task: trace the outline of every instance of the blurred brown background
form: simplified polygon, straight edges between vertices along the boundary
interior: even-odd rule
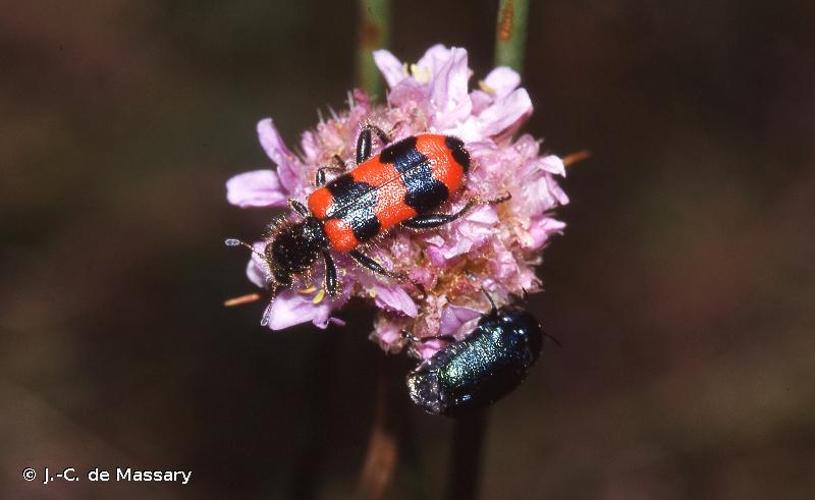
[[[348,328],[320,331],[308,326],[274,334],[258,326],[262,305],[224,310],[222,299],[252,290],[244,275],[246,254],[222,247],[223,237],[258,235],[271,212],[228,207],[223,182],[237,172],[268,165],[253,132],[257,119],[273,116],[290,144],[317,120],[316,108],[341,107],[352,82],[356,19],[354,2],[108,0],[85,2],[0,2],[0,216],[2,245],[0,303],[0,498],[338,498],[353,493],[371,424],[378,361],[384,356],[367,339],[371,315],[358,305],[345,312]],[[564,184],[573,202],[560,213],[570,226],[548,249],[541,274],[548,290],[529,305],[564,348],[549,348],[526,385],[491,411],[481,485],[483,498],[680,499],[812,498],[815,491],[815,268],[813,133],[815,129],[815,5],[811,2],[680,2],[547,0],[532,6],[525,83],[537,107],[527,129],[559,154],[590,148],[595,157],[572,168]],[[394,53],[412,61],[434,42],[466,47],[477,76],[490,70],[495,2],[395,1]],[[438,498],[444,491],[452,423],[409,411],[413,446],[402,456],[391,498]],[[25,483],[19,475],[23,467],[119,467],[193,469],[190,485]]]

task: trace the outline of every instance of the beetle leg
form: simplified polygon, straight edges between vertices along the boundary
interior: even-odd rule
[[[377,274],[387,277],[402,280],[407,277],[403,273],[398,273],[389,271],[384,268],[377,262],[373,259],[356,250],[353,250],[347,253],[359,264],[369,270]]]
[[[289,204],[293,210],[297,212],[300,215],[307,218],[310,214],[309,210],[301,203],[294,198],[289,199]]]
[[[325,266],[325,272],[324,285],[326,290],[329,295],[334,296],[337,294],[338,288],[337,271],[332,257],[329,252],[323,251],[322,253],[324,258]]]
[[[460,210],[453,214],[426,214],[417,216],[402,222],[401,224],[405,227],[412,229],[432,229],[454,221],[460,217],[470,209],[476,202],[473,198]]]
[[[400,331],[402,337],[413,343],[422,343],[433,340],[441,340],[447,342],[454,343],[458,341],[454,336],[449,334],[432,336],[424,337],[417,337],[408,331],[404,329]]]
[[[323,186],[326,182],[326,178],[325,171],[331,171],[341,173],[346,170],[344,161],[338,155],[334,155],[333,159],[336,165],[330,166],[325,166],[318,168],[316,173],[315,180],[315,185],[319,187]]]
[[[476,204],[497,204],[508,200],[512,197],[510,193],[506,193],[500,197],[492,200],[483,201],[477,198],[471,198],[463,208],[454,214],[426,214],[417,216],[402,222],[402,226],[412,229],[432,229],[454,221],[463,215]]]
[[[372,137],[371,132],[374,132],[383,144],[387,144],[390,142],[390,138],[383,130],[376,126],[368,124],[364,126],[358,137],[356,148],[356,163],[358,164],[365,161],[371,157],[372,145]]]
[[[488,292],[484,286],[482,284],[481,289],[482,291],[488,300],[491,306],[491,310],[489,314],[489,315],[493,315],[497,314],[497,308],[495,303],[492,297]]]

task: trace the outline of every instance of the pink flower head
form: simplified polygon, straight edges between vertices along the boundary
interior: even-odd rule
[[[335,114],[302,134],[298,156],[287,148],[270,118],[257,124],[261,146],[277,168],[242,173],[227,181],[227,200],[240,207],[284,207],[290,197],[305,203],[318,167],[330,165],[335,155],[352,166],[357,135],[365,124],[373,124],[389,133],[396,140],[428,131],[462,138],[472,159],[464,190],[452,197],[448,213],[461,208],[470,200],[493,200],[512,196],[502,203],[480,203],[454,222],[435,230],[415,232],[397,228],[364,248],[364,252],[388,269],[408,276],[408,282],[377,277],[353,264],[350,258],[334,252],[343,291],[330,299],[322,288],[322,268],[317,265],[310,276],[299,277],[292,288],[279,292],[264,313],[262,323],[276,330],[310,321],[322,328],[336,319],[332,317],[353,295],[369,301],[379,310],[371,337],[387,351],[397,351],[410,344],[412,353],[426,359],[446,344],[443,340],[410,343],[401,332],[408,331],[417,338],[450,335],[460,339],[470,332],[490,306],[481,289],[486,289],[500,306],[513,296],[541,291],[535,268],[541,261],[540,252],[552,234],[560,233],[565,225],[551,216],[554,208],[569,202],[556,179],[565,175],[564,164],[558,156],[541,154],[540,142],[527,134],[513,138],[532,111],[532,103],[516,72],[506,67],[495,68],[472,90],[466,50],[434,45],[414,64],[403,63],[385,49],[372,54],[389,87],[386,105],[373,105],[366,94],[358,89],[349,94],[349,109]],[[254,254],[247,269],[248,278],[260,287],[268,287],[271,282],[266,260]],[[257,242],[254,247],[262,254],[265,242]]]

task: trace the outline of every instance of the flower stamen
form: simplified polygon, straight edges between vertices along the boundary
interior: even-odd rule
[[[312,300],[312,303],[316,305],[322,302],[326,294],[325,288],[321,288],[317,294],[316,294]]]
[[[240,296],[231,298],[224,301],[224,307],[231,307],[245,304],[250,303],[257,301],[261,299],[261,295],[257,293],[251,293]]]

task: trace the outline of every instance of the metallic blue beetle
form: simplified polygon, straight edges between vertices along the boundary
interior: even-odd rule
[[[525,378],[530,368],[539,357],[542,347],[544,333],[538,321],[529,313],[517,307],[507,306],[497,309],[488,294],[493,309],[482,316],[475,330],[463,340],[451,343],[414,369],[407,377],[407,385],[412,401],[428,413],[455,416],[476,408],[486,407],[515,389]],[[441,336],[436,338],[451,341],[451,337]]]

